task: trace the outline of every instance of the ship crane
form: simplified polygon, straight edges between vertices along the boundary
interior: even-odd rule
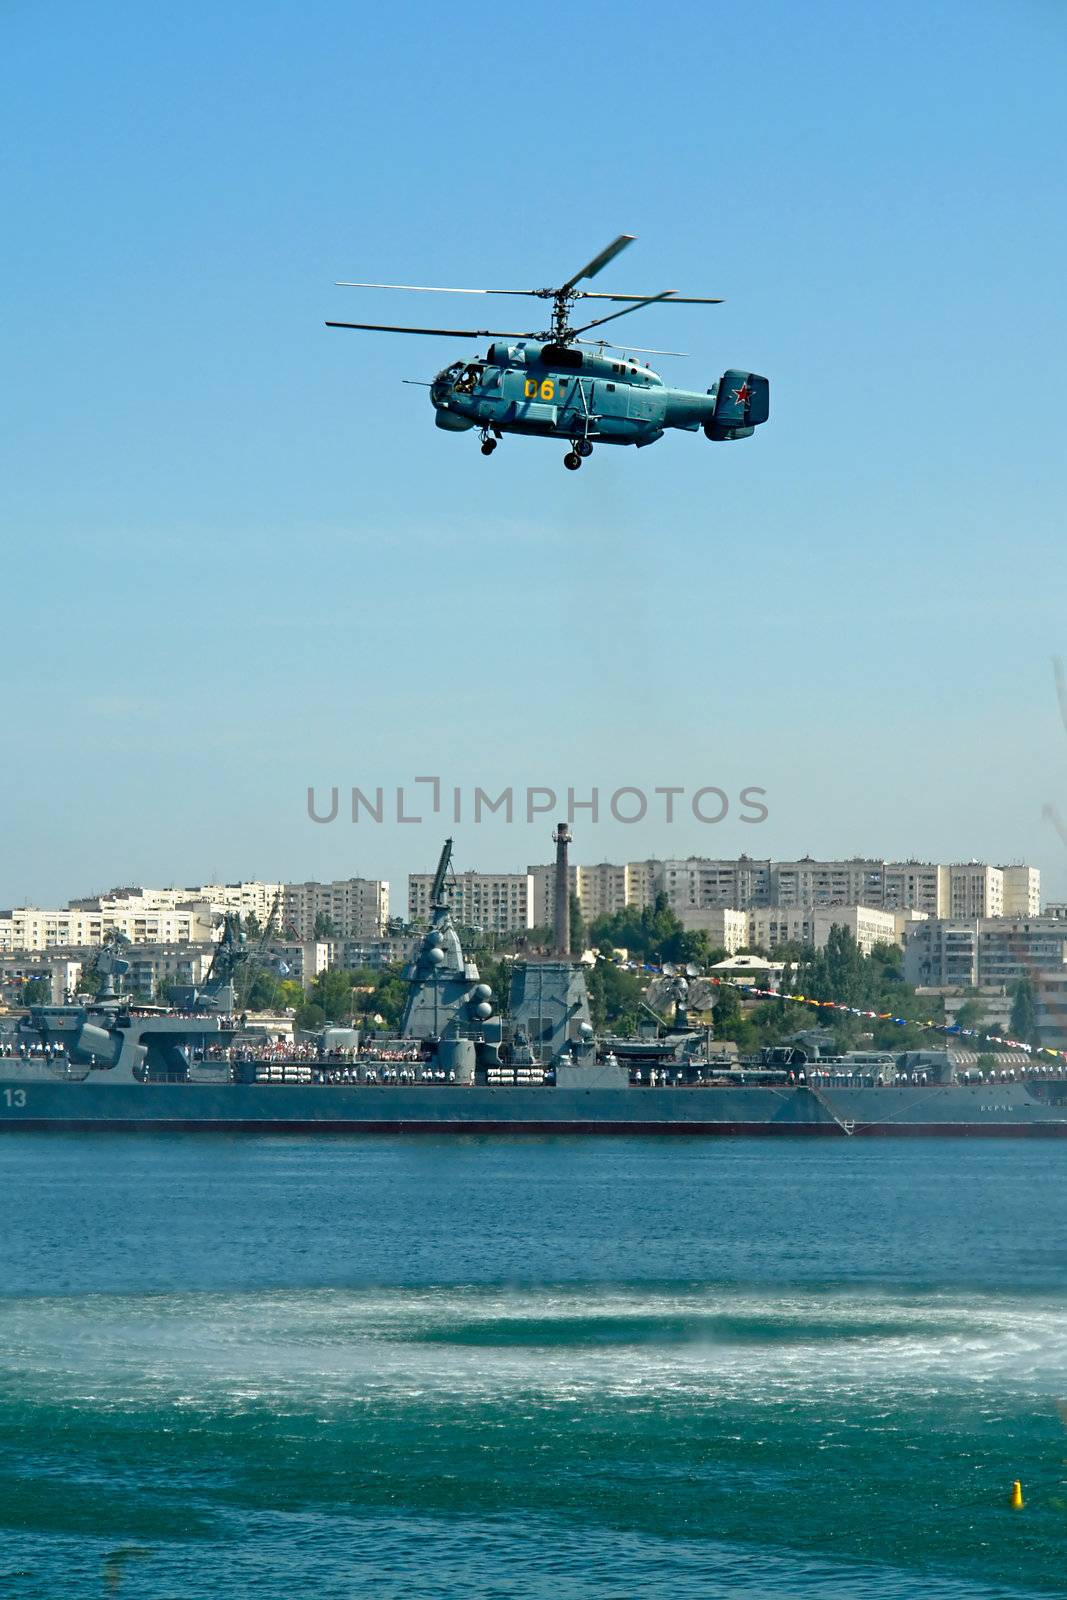
[[[434,909],[447,903],[444,896],[445,883],[450,870],[454,843],[453,837],[449,837],[445,840],[434,877],[430,893],[430,907]]]

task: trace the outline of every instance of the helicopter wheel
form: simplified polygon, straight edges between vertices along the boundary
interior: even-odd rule
[[[575,442],[575,449],[578,455],[583,458],[588,458],[593,452],[593,443],[587,439],[582,439]]]
[[[582,463],[582,457],[574,451],[570,451],[564,457],[564,464],[567,469],[573,471],[578,470]]]
[[[490,456],[495,450],[497,446],[497,441],[493,439],[485,439],[481,445],[481,453],[485,456]]]

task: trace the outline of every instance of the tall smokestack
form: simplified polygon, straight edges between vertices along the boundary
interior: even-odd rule
[[[570,924],[568,847],[572,839],[567,823],[560,821],[552,838],[556,845],[554,931],[555,952],[558,957],[566,959],[570,954]]]

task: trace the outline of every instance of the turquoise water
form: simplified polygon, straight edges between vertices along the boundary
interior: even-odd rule
[[[1067,1184],[1067,1148],[1017,1141],[275,1139],[6,1135],[0,1142],[0,1594],[7,1596],[406,1596],[802,1596],[830,1600],[1050,1595],[1067,1593]],[[1010,1481],[1023,1480],[1026,1510],[1008,1510]]]

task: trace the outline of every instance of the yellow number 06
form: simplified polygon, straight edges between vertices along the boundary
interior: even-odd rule
[[[529,399],[540,395],[541,400],[550,401],[554,398],[554,380],[547,378],[538,385],[537,380],[527,379],[524,385],[525,397]]]

